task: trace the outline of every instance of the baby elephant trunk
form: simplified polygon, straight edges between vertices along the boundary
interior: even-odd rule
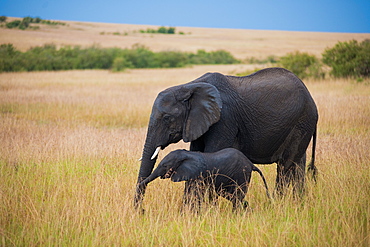
[[[253,164],[252,170],[258,172],[260,175],[264,183],[266,191],[266,194],[269,199],[271,199],[267,183],[265,178],[261,170],[255,166]]]
[[[148,184],[149,183],[154,180],[160,176],[157,170],[154,170],[152,174],[150,175],[140,183],[138,184],[136,189],[137,191],[137,193],[139,193],[144,190],[145,190],[145,189]]]

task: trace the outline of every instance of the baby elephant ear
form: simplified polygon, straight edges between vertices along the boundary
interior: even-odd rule
[[[192,159],[190,159],[182,162],[181,164],[176,170],[170,179],[174,182],[188,181],[191,180],[196,179],[200,176],[202,171],[204,170],[204,166],[202,162],[196,161]]]
[[[183,138],[184,142],[190,142],[196,140],[208,130],[210,126],[219,121],[221,115],[222,103],[220,94],[217,88],[211,84],[205,83],[188,83],[183,86],[181,90],[181,95],[184,96],[183,100],[187,105],[188,109],[186,121],[185,120],[183,131]]]

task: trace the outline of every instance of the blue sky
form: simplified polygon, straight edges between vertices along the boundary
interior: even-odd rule
[[[117,23],[158,25],[178,27],[180,26],[197,27],[226,28],[247,29],[276,30],[303,31],[332,32],[370,33],[370,0],[249,0],[188,0],[184,1],[176,0],[135,0],[131,1],[123,0],[88,0],[0,0],[0,15],[19,17],[31,16],[46,19],[80,21]]]

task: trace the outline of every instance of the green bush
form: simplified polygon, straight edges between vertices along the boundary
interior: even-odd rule
[[[21,23],[21,22],[20,20],[16,20],[8,23],[6,23],[6,27],[10,29],[19,27]]]
[[[112,71],[115,72],[123,71],[127,68],[131,68],[133,67],[132,63],[128,61],[123,57],[118,57],[114,59],[112,67]]]
[[[170,34],[175,34],[175,28],[174,27],[170,27],[167,29],[167,33]]]
[[[11,29],[14,28],[18,28],[22,30],[24,30],[31,27],[32,29],[37,29],[40,27],[32,27],[29,25],[32,23],[39,23],[51,25],[65,25],[65,23],[59,22],[54,22],[47,20],[42,20],[42,19],[38,17],[34,18],[32,17],[27,16],[29,17],[25,17],[21,20],[17,20],[7,23],[6,22],[6,27]],[[0,16],[0,22],[5,22],[6,20],[6,16]]]
[[[31,23],[33,22],[33,18],[31,17],[24,17],[22,21],[22,22]]]
[[[332,68],[331,73],[334,77],[370,77],[370,40],[368,39],[360,43],[358,41],[354,40],[347,42],[339,42],[332,48],[326,49],[323,55],[323,62]]]
[[[265,64],[269,63],[273,64],[278,63],[279,60],[278,57],[274,56],[275,55],[272,55],[268,56],[268,57],[264,59],[260,59],[253,57],[251,57],[245,60],[247,63],[252,64]]]
[[[175,34],[175,28],[173,27],[169,27],[167,28],[163,26],[162,26],[157,29],[157,30],[149,28],[146,30],[139,30],[140,33],[153,33],[170,34]]]
[[[158,33],[166,34],[167,32],[167,28],[162,26],[163,27],[158,28],[158,32],[157,30]]]
[[[41,23],[42,19],[38,17],[34,18],[33,17],[32,23]]]
[[[188,57],[185,53],[173,51],[164,51],[157,53],[156,57],[160,67],[165,68],[172,68],[181,67],[185,66],[188,62]]]
[[[123,57],[132,64],[133,68],[153,68],[160,67],[157,62],[155,58],[155,53],[151,51],[147,48],[144,46],[137,44],[132,47],[132,49],[125,49],[123,52]]]
[[[22,21],[24,22],[31,23],[41,23],[42,21],[42,19],[38,17],[34,18],[29,16],[28,17],[24,17]]]
[[[1,45],[0,46],[0,72],[5,71],[21,71],[23,67],[23,66],[20,60],[21,52],[17,51],[12,44],[3,44]]]
[[[236,59],[228,52],[224,50],[217,50],[219,51],[214,51],[210,52],[210,59],[212,64],[231,64],[240,63],[240,61]]]
[[[287,55],[280,58],[280,66],[281,66],[291,71],[295,74],[302,79],[311,77],[314,78],[323,78],[325,75],[322,69],[322,67],[320,61],[314,56],[307,53],[302,53],[298,51],[295,51],[297,52],[287,54]]]
[[[200,49],[197,54],[174,51],[170,51],[154,52],[142,45],[135,45],[130,49],[108,48],[102,48],[98,46],[94,46],[86,48],[66,46],[58,49],[55,45],[49,44],[39,47],[34,47],[23,53],[17,50],[10,44],[5,44],[0,46],[0,72],[7,71],[30,71],[53,70],[88,69],[111,69],[114,71],[121,71],[127,68],[165,68],[182,67],[188,64],[223,64],[238,63],[239,61],[233,57],[230,53],[222,50],[211,52],[206,52]]]
[[[196,54],[189,54],[189,63],[192,64],[231,64],[240,63],[240,61],[235,58],[228,52],[224,50],[213,51],[211,52],[206,52],[205,50],[199,49]]]
[[[28,28],[30,23],[30,19],[24,18],[21,22],[19,26],[19,29],[24,30]]]
[[[66,23],[53,21],[47,20],[40,20],[40,23],[48,25],[66,25]]]

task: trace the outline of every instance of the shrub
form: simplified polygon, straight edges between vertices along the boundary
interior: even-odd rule
[[[163,27],[158,28],[158,33],[166,34],[167,32],[167,28],[162,26]]]
[[[30,23],[30,19],[26,18],[24,18],[21,22],[19,26],[19,30],[20,29],[24,30],[28,28]]]
[[[167,29],[167,33],[170,34],[175,34],[175,28],[174,27],[170,27]]]
[[[272,55],[268,56],[268,57],[264,59],[260,59],[253,57],[247,58],[245,61],[250,64],[263,64],[272,63],[270,64],[278,63],[279,60],[278,57],[274,56],[275,55]]]
[[[291,71],[299,77],[303,79],[311,77],[316,78],[323,78],[325,75],[322,69],[322,67],[320,61],[314,56],[307,53],[303,53],[296,51],[297,52],[287,54],[287,55],[280,58],[280,65],[285,68]]]
[[[231,54],[231,53],[224,50],[217,50],[219,51],[214,51],[210,53],[210,57],[212,65],[213,64],[231,64],[240,63],[240,61],[234,58]]]
[[[161,68],[172,68],[181,67],[185,66],[188,62],[188,57],[185,53],[173,51],[165,51],[157,53],[157,60]]]
[[[0,46],[0,72],[7,71],[27,71],[50,70],[87,69],[111,69],[114,71],[121,71],[127,68],[157,68],[182,67],[188,64],[218,64],[239,63],[230,53],[222,50],[211,52],[206,52],[200,49],[197,54],[188,53],[173,51],[153,52],[146,47],[141,45],[135,45],[130,49],[108,48],[102,48],[98,46],[94,46],[86,48],[66,46],[59,49],[53,44],[48,44],[41,47],[34,47],[23,53],[17,50],[10,44],[5,44]]]
[[[150,51],[149,49],[142,45],[137,44],[132,47],[132,49],[128,49],[124,50],[124,56],[127,60],[131,62],[134,68],[152,68],[159,67],[158,63],[156,61],[154,52]]]
[[[33,17],[32,23],[41,23],[42,19],[38,17],[34,18]]]
[[[21,54],[21,52],[17,51],[12,44],[3,44],[1,45],[0,46],[0,72],[7,71],[18,71],[22,70],[22,65],[19,61],[19,57]]]
[[[22,22],[31,23],[33,22],[33,18],[31,17],[24,17],[22,21]]]
[[[108,49],[104,49],[99,47],[100,46],[92,46],[92,47],[80,50],[77,58],[78,60],[78,69],[108,69],[112,67],[112,65],[114,58]]]
[[[13,56],[18,53],[19,53],[12,44],[1,44],[0,47],[0,53],[1,57],[4,57]]]
[[[146,31],[143,32],[146,33],[144,32],[148,33],[157,33],[157,31],[153,29],[148,28]]]
[[[16,20],[8,23],[6,23],[6,27],[12,29],[12,28],[16,28],[20,26],[21,22],[20,20]]]
[[[175,34],[175,28],[173,27],[165,28],[167,27],[162,26],[157,29],[157,30],[149,28],[146,30],[139,30],[140,33],[153,33],[170,34]]]
[[[65,25],[65,23],[59,22],[54,22],[47,20],[42,20],[41,18],[37,17],[36,18],[30,17],[29,16],[23,18],[21,22],[21,20],[17,20],[7,23],[6,26],[8,28],[18,28],[24,30],[30,27],[30,23],[39,23],[51,25]],[[5,15],[0,17],[0,23],[3,18],[5,20],[3,21],[4,23],[6,19]],[[34,28],[32,29],[38,29],[38,27]]]
[[[112,71],[116,72],[120,71],[124,71],[127,68],[131,68],[133,67],[132,63],[128,61],[123,57],[118,57],[114,59],[112,67]]]
[[[354,40],[347,42],[339,42],[332,48],[326,49],[323,55],[323,62],[332,68],[331,73],[334,77],[370,77],[370,40],[368,39],[360,43]]]
[[[192,64],[231,64],[240,63],[240,61],[236,59],[228,52],[224,50],[213,51],[211,52],[206,52],[205,50],[199,49],[196,54],[189,54],[189,63]]]
[[[47,20],[40,20],[40,23],[48,25],[66,25],[66,23],[53,21]]]
[[[7,17],[5,16],[0,16],[0,24],[2,22],[6,22]]]

